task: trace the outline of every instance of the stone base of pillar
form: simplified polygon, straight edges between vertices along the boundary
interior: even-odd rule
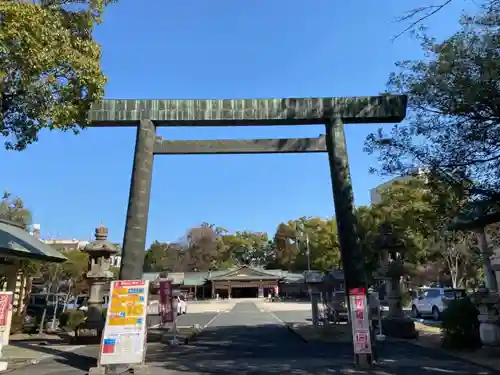
[[[106,369],[104,366],[101,366],[97,367],[93,367],[89,368],[88,375],[105,375],[106,373]]]
[[[387,336],[391,337],[412,339],[418,337],[418,334],[416,330],[414,321],[410,318],[403,316],[398,317],[394,316],[390,317],[386,317],[382,319],[382,333]]]
[[[481,340],[483,347],[500,347],[500,327],[498,324],[486,322],[481,322],[479,327],[479,331]]]
[[[149,368],[147,364],[139,364],[135,365],[121,365],[99,366],[90,368],[87,375],[99,375],[114,374],[127,373],[139,375],[147,375],[149,372]]]

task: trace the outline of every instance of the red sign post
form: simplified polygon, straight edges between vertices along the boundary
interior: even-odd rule
[[[9,311],[11,304],[11,297],[12,297],[11,293],[0,293],[0,326],[2,330],[8,325],[8,321]]]
[[[372,355],[372,351],[370,333],[370,324],[368,312],[366,289],[362,288],[349,289],[349,296],[352,331],[354,350],[354,354],[367,354]]]
[[[173,291],[172,284],[170,280],[160,280],[159,284],[160,288],[160,305],[161,323],[163,324],[170,323],[174,322],[175,317],[173,307]]]

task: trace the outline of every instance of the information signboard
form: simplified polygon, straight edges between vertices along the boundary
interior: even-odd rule
[[[174,318],[173,301],[173,293],[172,284],[170,280],[160,280],[160,304],[161,320],[162,324],[170,323],[174,322],[175,316]]]
[[[101,344],[99,363],[101,365],[124,364],[140,364],[144,362],[146,346],[146,342],[147,326],[146,327],[149,287],[149,282],[141,280],[120,280],[111,282],[111,289],[107,312],[106,321]]]
[[[372,354],[370,331],[370,322],[368,312],[367,298],[366,289],[362,288],[349,289],[349,298],[351,319],[353,342],[355,354]]]

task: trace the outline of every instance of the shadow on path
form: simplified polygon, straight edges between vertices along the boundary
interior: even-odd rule
[[[247,375],[270,374],[329,374],[354,373],[352,346],[346,343],[312,344],[304,342],[286,328],[278,324],[266,324],[257,326],[218,326],[208,328],[190,345],[171,348],[167,351],[159,346],[149,349],[148,362],[157,367],[169,370],[173,374],[234,374]],[[388,342],[379,347],[381,361],[375,370],[381,371],[385,374],[424,375],[462,374],[467,375],[492,374],[486,370],[427,349],[404,343]]]
[[[11,345],[21,348],[39,352],[52,356],[54,357],[44,358],[40,361],[46,361],[51,360],[79,370],[87,371],[90,367],[95,366],[97,356],[85,354],[77,351],[66,351],[58,349],[53,346],[49,347],[44,345],[35,345],[19,341],[17,342],[11,342]],[[85,351],[95,351],[97,355],[98,346],[93,345],[81,349],[88,349]]]

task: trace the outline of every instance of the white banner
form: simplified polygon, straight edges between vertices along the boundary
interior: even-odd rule
[[[100,365],[121,364],[139,364],[144,362],[146,346],[146,331],[147,333],[146,321],[148,310],[149,281],[137,280],[119,280],[112,282],[105,326],[102,339],[99,360]]]

